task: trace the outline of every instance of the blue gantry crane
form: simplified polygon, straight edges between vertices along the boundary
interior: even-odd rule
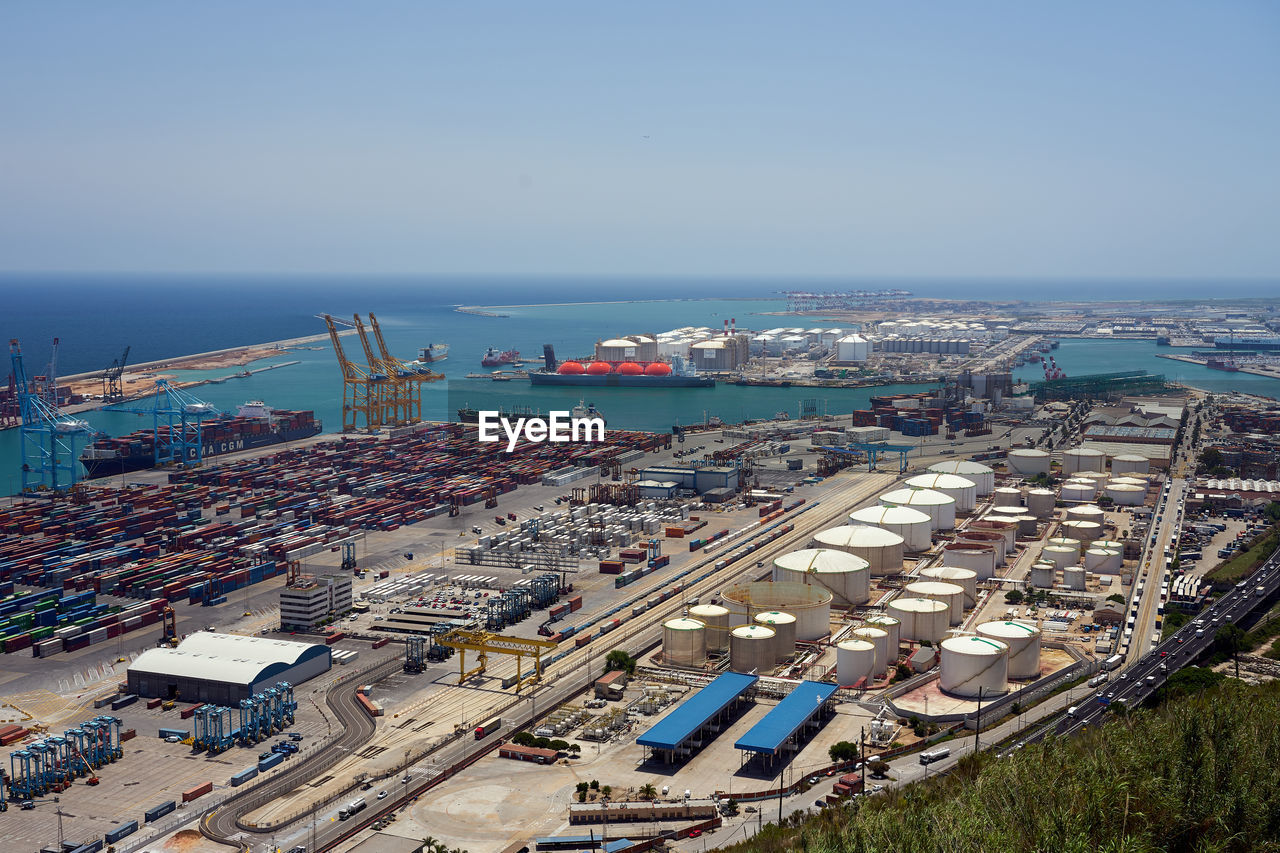
[[[157,379],[151,408],[142,408],[120,405],[107,407],[106,410],[152,416],[154,434],[153,449],[155,467],[172,465],[199,466],[203,458],[202,424],[206,419],[220,414],[217,408],[163,379]]]
[[[62,414],[44,398],[44,389],[29,381],[25,369],[19,341],[11,338],[10,349],[12,375],[20,412],[22,488],[23,492],[39,489],[66,490],[78,479],[78,450],[93,432],[86,420]]]

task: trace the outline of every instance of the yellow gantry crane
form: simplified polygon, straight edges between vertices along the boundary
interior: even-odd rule
[[[536,683],[540,678],[542,669],[540,660],[542,653],[556,648],[558,644],[550,640],[528,639],[499,635],[484,631],[471,631],[456,629],[440,637],[436,642],[440,645],[455,649],[458,653],[460,668],[459,685],[474,676],[485,672],[488,654],[515,655],[517,663],[517,669],[515,686],[517,693],[523,685]],[[523,678],[522,663],[524,656],[534,657],[534,672],[527,678]],[[466,669],[465,654],[468,650],[478,652],[478,665],[470,671]]]
[[[334,318],[327,313],[322,316],[326,324],[336,356],[343,374],[344,385],[343,402],[343,432],[351,432],[360,428],[360,417],[364,418],[364,428],[371,429],[381,426],[381,385],[370,381],[369,374],[347,358],[339,337]]]
[[[394,381],[373,352],[363,323],[357,313],[354,317],[354,325],[363,348],[368,366],[367,373],[368,384],[371,391],[372,405],[376,413],[376,426],[395,425],[402,423],[394,415],[399,408],[398,393],[398,383]]]
[[[396,383],[395,397],[397,405],[395,412],[396,420],[403,423],[421,422],[422,384],[445,380],[444,375],[423,367],[413,367],[394,358],[389,351],[376,316],[370,311],[369,319],[380,354],[379,362]]]

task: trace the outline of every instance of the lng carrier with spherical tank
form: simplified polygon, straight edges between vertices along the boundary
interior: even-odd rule
[[[659,360],[648,361],[628,360],[614,361],[602,359],[556,361],[552,348],[548,344],[544,349],[545,369],[527,374],[533,386],[559,386],[605,388],[613,387],[624,388],[713,387],[716,380],[711,376],[699,374],[696,368],[683,356],[671,355],[667,361]]]

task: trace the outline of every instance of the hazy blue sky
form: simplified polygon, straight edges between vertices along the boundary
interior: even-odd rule
[[[1275,276],[1280,264],[1280,2],[1256,2],[911,3],[599,2],[41,2],[4,2],[0,19],[0,270],[110,270],[917,275]]]

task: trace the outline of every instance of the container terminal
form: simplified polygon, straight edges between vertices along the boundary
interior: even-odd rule
[[[971,385],[873,399],[871,410],[670,435],[610,430],[604,444],[566,447],[522,443],[508,456],[460,424],[419,424],[233,456],[200,467],[160,469],[16,497],[0,512],[0,634],[5,656],[6,830],[21,850],[63,841],[144,846],[177,832],[281,846],[323,850],[426,833],[474,850],[549,849],[592,831],[635,843],[741,826],[780,797],[790,810],[901,784],[950,766],[968,746],[934,747],[936,740],[979,727],[988,744],[1060,723],[1069,704],[1135,686],[1112,680],[1171,647],[1170,667],[1190,662],[1160,634],[1172,609],[1210,613],[1221,590],[1208,574],[1218,555],[1257,533],[1256,506],[1272,498],[1275,449],[1251,452],[1276,416],[1274,402],[1178,393],[1087,396],[1106,382],[1082,383],[1066,402],[1042,388],[1026,405],[994,381],[983,396]],[[1211,446],[1231,468],[1197,476],[1195,455]],[[604,672],[609,652],[624,652],[634,666],[625,674]],[[596,778],[611,794],[577,791],[582,778]],[[1234,614],[1248,624],[1253,600]],[[1275,590],[1260,582],[1259,607]]]

